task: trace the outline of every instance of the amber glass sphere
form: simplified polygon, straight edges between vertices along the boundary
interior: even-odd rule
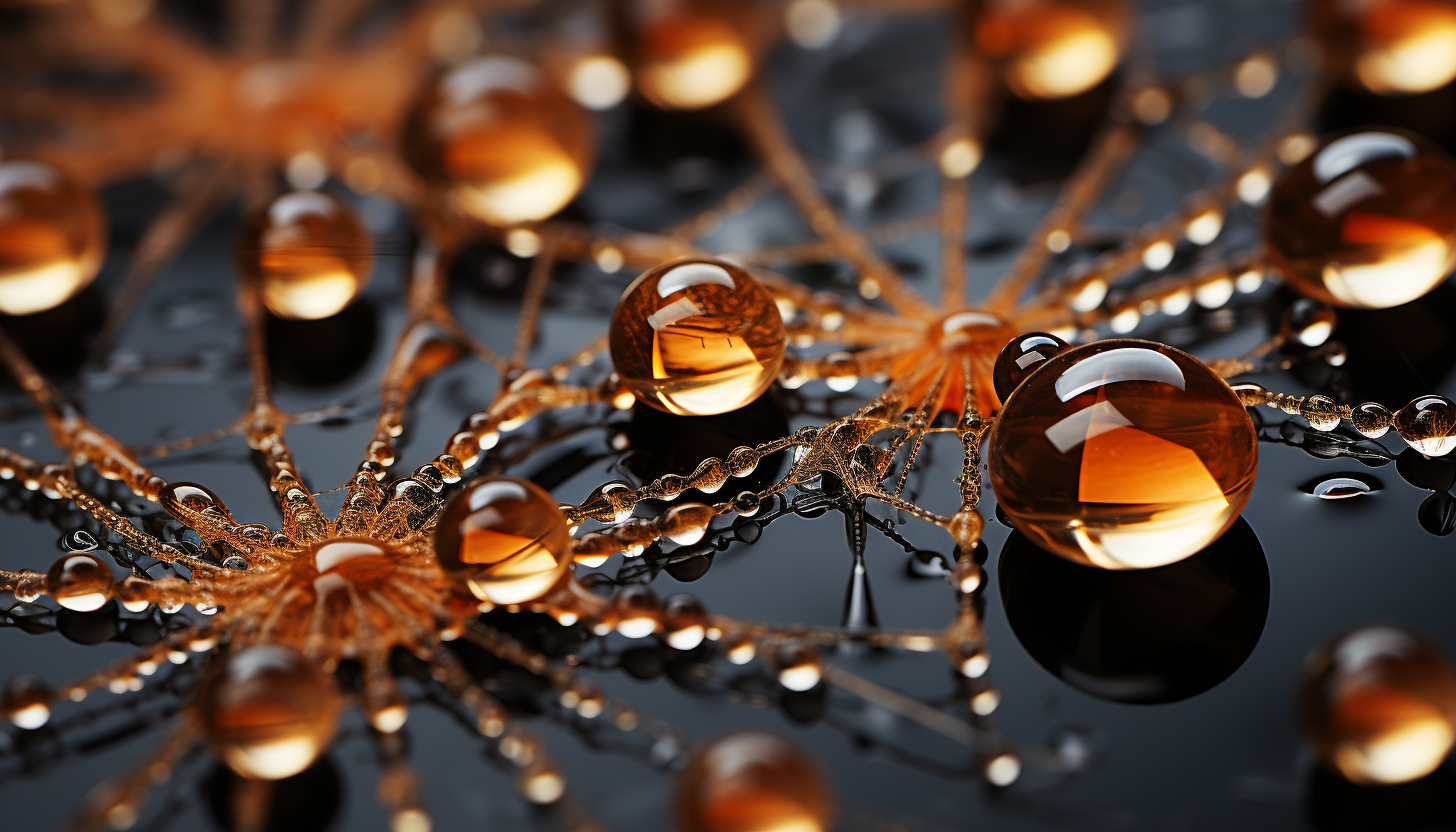
[[[530,481],[500,476],[480,477],[453,498],[441,514],[435,534],[437,560],[445,572],[464,581],[476,598],[496,604],[519,604],[535,600],[547,592],[562,578],[570,563],[570,540],[566,517],[548,493]]]
[[[1128,10],[1123,0],[987,0],[981,7],[974,24],[974,45],[985,55],[1000,64],[1006,84],[1017,96],[1033,100],[1066,98],[1087,91],[1107,78],[1119,62],[1129,27]]]
[[[1075,562],[1110,569],[1134,569],[1161,566],[1195,554],[1230,527],[1249,498],[1257,468],[1257,438],[1247,413],[1228,385],[1201,362],[1170,346],[1135,340],[1107,340],[1072,349],[1044,361],[1012,392],[995,424],[989,455],[989,472],[997,503],[1021,532],[1042,547]]]
[[[1432,772],[1444,761],[1456,738],[1456,669],[1436,648],[1406,630],[1390,626],[1370,626],[1350,632],[1315,652],[1306,663],[1300,698],[1301,723],[1305,739],[1321,763],[1357,784],[1390,784],[1414,780]]]
[[[336,197],[319,191],[296,191],[277,197],[256,215],[245,228],[239,251],[243,270],[259,280],[263,302],[272,313],[283,318],[311,320],[329,317],[343,310],[365,288],[373,267],[372,239],[349,205]]]
[[[769,293],[745,270],[724,261],[692,259],[668,262],[644,273],[628,287],[615,308],[609,326],[609,349],[614,367],[639,400],[655,408],[679,415],[712,415],[738,409],[757,399],[772,383],[782,364],[786,337],[778,308]]]
[[[95,555],[85,552],[73,552],[58,559],[49,570],[46,580],[47,592],[64,608],[75,611],[88,612],[98,610],[112,598],[114,593],[114,577],[109,567]]]
[[[705,746],[691,759],[677,786],[678,826],[685,832],[822,832],[829,828],[832,808],[829,790],[813,761],[789,741],[775,734],[761,731],[744,731],[723,736]]]
[[[101,265],[105,248],[103,213],[94,197],[53,166],[33,161],[0,162],[0,314],[26,315],[51,309],[66,301],[90,283]]]
[[[264,643],[224,655],[210,668],[198,690],[197,703],[206,738],[219,758],[242,777],[276,781],[307,769],[331,743],[343,701],[332,678],[311,665],[296,650]]]
[[[42,727],[49,721],[55,696],[54,692],[44,680],[32,674],[19,674],[8,681],[0,691],[0,716],[22,729],[33,730]]]
[[[1311,0],[1308,6],[1311,28],[1325,53],[1326,59],[1350,84],[1380,95],[1420,94],[1445,86],[1456,78],[1456,3],[1449,0]]]
[[[682,8],[664,12],[638,28],[634,44],[635,61],[634,74],[638,88],[651,103],[666,109],[695,110],[718,104],[738,92],[747,82],[753,71],[753,55],[742,33],[724,16],[707,9]]]
[[[1419,136],[1388,128],[1375,128],[1327,139],[1319,150],[1281,174],[1271,193],[1265,225],[1265,240],[1270,260],[1299,291],[1332,304],[1346,307],[1387,308],[1420,298],[1444,280],[1456,262],[1456,167],[1450,158]]]
[[[993,367],[993,384],[998,397],[1004,402],[1024,379],[1038,368],[1040,364],[1071,348],[1066,342],[1056,336],[1047,333],[1033,332],[1013,338],[998,355]]]
[[[449,187],[461,209],[483,222],[501,226],[546,219],[563,208],[575,197],[589,176],[593,151],[590,126],[583,112],[537,66],[516,57],[498,55],[479,58],[452,69],[427,86],[405,125],[405,156],[423,177]]]

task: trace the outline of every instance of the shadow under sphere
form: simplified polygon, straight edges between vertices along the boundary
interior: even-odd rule
[[[1003,604],[1012,629],[1027,652],[1047,670],[1076,689],[1102,699],[1130,704],[1158,704],[1184,700],[1210,689],[1231,676],[1251,654],[1263,631],[1269,607],[1269,572],[1263,549],[1249,524],[1241,517],[1229,531],[1199,553],[1168,566],[1136,571],[1108,571],[1074,564],[1037,547],[1017,531],[1003,546],[997,570]]]

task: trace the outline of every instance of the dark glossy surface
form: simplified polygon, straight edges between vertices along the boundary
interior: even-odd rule
[[[1018,641],[1043,667],[1073,687],[1105,700],[1135,704],[1160,704],[1184,700],[1211,689],[1235,673],[1255,650],[1265,625],[1270,601],[1269,570],[1260,542],[1250,526],[1241,520],[1212,545],[1183,561],[1155,569],[1127,572],[1112,572],[1071,564],[1040,549],[1015,532],[1001,549],[997,572],[1001,600]]]

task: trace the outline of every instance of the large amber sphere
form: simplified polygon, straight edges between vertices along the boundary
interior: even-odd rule
[[[307,769],[332,742],[343,700],[332,678],[311,665],[296,651],[279,645],[263,644],[228,653],[213,663],[198,690],[197,703],[206,738],[218,757],[242,777],[267,780],[284,779]]]
[[[336,315],[352,302],[367,284],[373,267],[372,238],[348,204],[333,195],[315,191],[296,191],[279,196],[259,212],[245,228],[240,247],[241,265],[245,272],[259,280],[263,302],[272,313],[283,318],[314,320]]]
[[[1456,262],[1456,167],[1450,158],[1419,136],[1388,128],[1375,128],[1329,138],[1318,151],[1283,173],[1272,189],[1265,226],[1266,249],[1272,262],[1298,291],[1336,305],[1385,309],[1420,298],[1445,279]]]
[[[828,788],[813,762],[793,744],[778,735],[761,731],[744,731],[723,736],[698,751],[683,773],[677,788],[678,825],[685,832],[821,832],[829,828],[832,806]]]
[[[552,588],[562,578],[570,563],[570,539],[566,517],[548,493],[530,481],[501,476],[480,477],[451,500],[440,517],[435,534],[437,562],[445,572],[464,581],[476,598],[496,604],[519,604],[535,600]]]
[[[1390,784],[1410,781],[1431,773],[1443,762],[1456,739],[1456,670],[1440,651],[1414,634],[1393,626],[1370,626],[1349,633],[1313,653],[1306,662],[1300,697],[1301,722],[1305,739],[1322,764],[1358,784]]]
[[[405,132],[405,156],[424,178],[449,186],[460,208],[483,222],[502,226],[546,219],[563,208],[575,197],[589,176],[593,154],[590,125],[584,113],[537,66],[516,57],[497,55],[475,59],[446,73],[427,86],[408,119]]]
[[[1150,568],[1176,562],[1201,550],[1234,523],[1250,495],[1257,469],[1257,439],[1249,416],[1227,384],[1202,363],[1173,347],[1136,340],[1107,340],[1066,351],[1045,361],[1016,387],[997,418],[990,447],[989,472],[997,502],[1018,530],[1042,547],[1075,562],[1110,569]]]
[[[0,162],[0,313],[11,315],[32,314],[54,308],[75,295],[93,280],[101,264],[106,247],[102,210],[93,196],[59,170],[45,163],[30,161]]]
[[[1066,98],[1090,90],[1109,76],[1119,62],[1130,26],[1128,10],[1123,0],[986,0],[981,6],[974,25],[975,48],[1000,65],[1005,83],[1018,97],[1034,100]]]
[[[1381,95],[1401,95],[1427,92],[1445,86],[1456,78],[1456,3],[1451,0],[1311,0],[1308,5],[1311,28],[1330,66],[1343,75],[1347,83]]]
[[[638,398],[652,407],[679,415],[714,415],[741,408],[758,398],[772,383],[782,364],[786,336],[778,309],[771,295],[743,269],[723,261],[696,259],[667,262],[645,273],[628,287],[614,310],[609,327],[609,350],[615,369]]]
[[[747,82],[753,71],[753,54],[746,40],[729,16],[702,3],[696,5],[679,3],[677,7],[654,15],[639,27],[634,42],[634,74],[638,88],[650,102],[665,109],[696,110],[718,104],[738,92]]]

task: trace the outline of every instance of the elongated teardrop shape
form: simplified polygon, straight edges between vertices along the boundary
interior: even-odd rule
[[[0,161],[0,314],[25,315],[52,309],[75,295],[91,282],[100,267],[106,249],[102,210],[94,197],[57,168],[39,161]]]
[[[1432,457],[1445,455],[1456,449],[1456,404],[1443,396],[1432,394],[1415,398],[1394,415],[1394,425],[1399,435],[1414,449],[1424,455]]]
[[[333,195],[316,191],[296,191],[277,197],[254,217],[245,229],[240,246],[241,268],[259,281],[263,302],[273,314],[283,318],[313,320],[334,316],[351,303],[367,284],[373,267],[372,239],[349,205]]]
[[[272,781],[288,777],[307,769],[332,742],[343,700],[333,680],[290,648],[266,643],[223,655],[210,670],[199,687],[197,702],[207,740],[219,758],[242,777]]]

